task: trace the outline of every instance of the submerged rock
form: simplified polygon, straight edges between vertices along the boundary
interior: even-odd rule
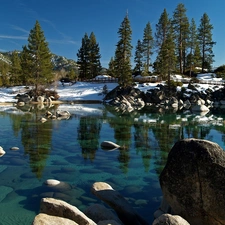
[[[2,147],[0,145],[0,157],[1,157],[6,153]]]
[[[9,149],[15,151],[19,150],[19,147],[12,147]]]
[[[52,189],[57,190],[68,190],[72,189],[72,186],[69,184],[65,182],[60,181],[53,179],[49,179],[47,180],[42,184]]]
[[[83,212],[87,215],[87,216],[95,222],[99,224],[99,221],[113,220],[114,221],[118,223],[116,224],[122,224],[122,223],[117,216],[113,213],[111,209],[109,209],[102,205],[98,204],[94,204],[90,206]]]
[[[91,190],[93,194],[113,208],[117,214],[119,218],[124,224],[135,225],[148,225],[148,222],[143,219],[134,209],[120,193],[112,188],[110,185],[104,182],[95,182],[92,186]]]
[[[120,146],[113,142],[109,141],[104,141],[101,143],[101,147],[105,149],[115,149],[120,148]]]

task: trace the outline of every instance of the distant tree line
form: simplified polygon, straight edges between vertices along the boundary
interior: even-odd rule
[[[164,80],[170,81],[170,77],[171,73],[177,73],[191,75],[197,67],[201,68],[201,72],[211,69],[214,55],[212,50],[215,43],[212,38],[212,33],[213,27],[207,14],[203,14],[200,20],[199,26],[197,27],[194,19],[189,20],[186,14],[186,9],[183,3],[178,4],[171,18],[165,8],[162,13],[155,28],[155,33],[153,34],[150,21],[147,23],[143,31],[143,35],[142,39],[138,39],[135,47],[134,58],[134,68],[132,68],[131,57],[132,59],[132,32],[128,14],[124,18],[118,30],[118,41],[115,46],[115,54],[110,59],[107,72],[110,76],[117,77],[120,85],[125,87],[132,85],[132,74],[139,74],[145,76],[149,75],[152,67],[154,73],[159,75]],[[4,62],[0,61],[0,86],[25,84],[26,85],[34,85],[36,90],[42,85],[50,83],[54,80],[59,79],[60,75],[66,76],[73,79],[91,79],[97,76],[102,71],[100,48],[93,31],[89,36],[86,32],[81,41],[81,46],[77,53],[78,72],[72,71],[65,73],[57,73],[53,70],[53,66],[51,60],[52,55],[49,49],[42,30],[37,20],[34,27],[31,31],[28,38],[28,44],[24,46],[21,53],[14,51],[11,57],[11,65]],[[153,52],[156,56],[153,63]]]

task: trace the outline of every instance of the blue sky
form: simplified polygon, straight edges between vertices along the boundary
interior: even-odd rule
[[[81,41],[85,33],[89,35],[93,31],[100,46],[101,60],[102,66],[107,67],[110,58],[114,56],[115,46],[119,40],[117,32],[127,12],[129,17],[132,31],[133,56],[138,39],[142,39],[143,35],[143,31],[147,23],[150,22],[154,34],[156,25],[165,7],[171,18],[176,7],[179,3],[183,3],[187,10],[187,15],[189,19],[194,18],[197,26],[203,14],[207,13],[214,28],[212,32],[213,34],[213,41],[217,42],[213,49],[215,56],[215,61],[213,66],[219,66],[225,63],[225,15],[224,11],[225,5],[225,0],[185,0],[181,1],[177,0],[62,0],[1,0],[0,27],[0,51],[6,51],[21,50],[23,45],[28,44],[27,39],[31,29],[34,27],[36,19],[40,23],[51,52],[72,59],[77,60],[77,54],[78,50],[81,46]]]

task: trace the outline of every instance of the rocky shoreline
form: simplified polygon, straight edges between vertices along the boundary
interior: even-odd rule
[[[195,85],[191,84],[188,85],[188,88],[181,88],[178,92],[177,87],[170,87],[160,84],[154,89],[150,89],[145,93],[134,87],[130,87],[124,88],[118,86],[113,90],[108,93],[103,100],[105,104],[113,105],[118,111],[127,111],[129,112],[142,109],[143,107],[147,107],[152,106],[158,108],[171,109],[175,112],[182,109],[189,109],[193,111],[204,112],[208,112],[211,108],[215,108],[220,107],[225,105],[225,89],[216,87],[213,89],[209,88],[205,91],[198,91]]]

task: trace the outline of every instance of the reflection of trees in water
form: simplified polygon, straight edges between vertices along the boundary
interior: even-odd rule
[[[131,134],[131,128],[133,124],[133,120],[128,116],[124,116],[126,115],[122,116],[120,116],[111,118],[110,117],[108,121],[110,125],[114,130],[114,137],[116,141],[117,144],[123,147],[124,148],[119,151],[118,161],[121,163],[120,166],[124,173],[127,173],[128,169],[128,165],[130,160],[130,155],[129,150],[132,139]]]
[[[80,125],[78,128],[78,138],[77,138],[82,150],[82,154],[85,160],[89,158],[91,161],[95,159],[95,154],[98,148],[99,144],[100,133],[101,127],[101,120],[98,118],[90,117],[86,116],[80,118]]]
[[[139,124],[134,124],[134,130],[135,128],[134,134],[134,138],[135,146],[137,154],[140,152],[145,170],[146,172],[149,171],[150,166],[150,162],[152,153],[152,151],[150,143],[149,128],[148,124],[144,124],[138,123]]]
[[[152,130],[159,147],[159,152],[157,152],[155,160],[155,169],[158,175],[159,174],[160,174],[167,160],[167,157],[168,153],[175,142],[179,140],[179,129],[170,129],[169,125],[170,124],[166,122],[162,124],[157,124],[157,126],[153,127]]]
[[[38,119],[41,112],[37,113],[27,113],[19,115],[9,114],[12,121],[12,127],[15,135],[18,135],[19,131],[21,131],[21,142],[23,145],[25,154],[29,155],[30,165],[32,172],[34,172],[38,178],[41,178],[43,171],[45,167],[47,157],[48,157],[51,146],[52,130],[52,125],[51,120],[45,123],[41,123]]]
[[[210,134],[211,127],[207,126],[202,126],[197,123],[194,123],[190,124],[191,125],[185,127],[184,130],[185,133],[187,137],[188,138],[205,139],[209,140],[213,137],[209,137],[209,132]]]
[[[31,170],[35,173],[38,178],[41,178],[43,170],[44,170],[46,164],[46,160],[48,157],[50,150],[51,146],[52,132],[52,125],[51,121],[49,121],[45,123],[40,123],[37,118],[37,114],[34,114],[35,118],[28,122],[22,123],[22,128],[21,135],[22,143],[24,147],[25,154],[29,155]]]

